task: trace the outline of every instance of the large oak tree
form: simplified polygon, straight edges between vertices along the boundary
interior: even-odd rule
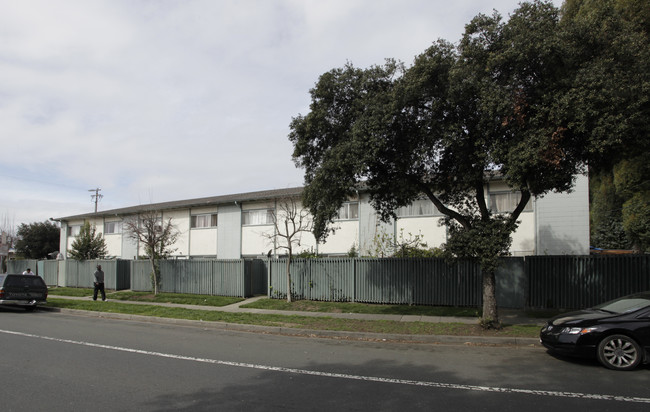
[[[55,224],[48,221],[36,222],[28,224],[20,224],[17,230],[16,250],[18,255],[26,259],[47,259],[48,255],[59,250],[60,236],[60,228]]]
[[[323,74],[311,92],[310,113],[293,118],[289,137],[294,146],[293,160],[305,171],[304,201],[314,218],[314,234],[320,241],[327,237],[328,227],[343,202],[362,184],[370,195],[372,205],[385,221],[395,217],[394,211],[425,194],[445,217],[450,230],[446,250],[454,256],[479,260],[483,274],[483,324],[488,327],[499,325],[495,294],[495,273],[500,256],[507,255],[520,213],[532,197],[571,190],[576,174],[584,172],[587,162],[599,162],[626,143],[640,144],[639,130],[646,125],[648,73],[642,73],[633,59],[647,56],[647,49],[613,16],[608,15],[616,32],[599,29],[592,39],[593,32],[601,22],[586,19],[576,25],[561,25],[559,11],[549,2],[522,3],[506,22],[495,12],[492,16],[478,15],[466,27],[466,33],[456,46],[441,39],[418,57],[410,68],[389,59],[384,65],[361,69],[349,64]],[[513,212],[497,214],[490,209],[483,190],[487,182],[497,173],[522,196]]]
[[[647,103],[648,86],[646,77],[645,84],[641,81],[637,88],[645,91],[646,99],[639,99],[638,104],[646,104],[645,117],[634,116],[635,105],[629,113],[633,115],[629,120],[636,121],[639,126],[638,143],[631,143],[602,161],[590,166],[590,224],[592,246],[614,249],[634,249],[639,252],[650,252],[650,181],[647,177],[650,159],[650,153],[642,141],[648,141]],[[594,28],[594,38],[616,38],[616,34],[621,32],[620,27],[624,27],[625,32],[634,32],[634,39],[641,47],[650,48],[649,36],[650,22],[650,2],[642,0],[567,0],[563,6],[562,23],[568,25],[585,26],[585,21]],[[647,54],[627,55],[633,59],[619,59],[617,43],[613,42],[608,52],[600,53],[603,58],[630,65],[630,73],[641,71],[648,73],[650,69]],[[618,82],[621,74],[613,74],[610,81]],[[609,64],[607,60],[602,64],[593,66],[606,69]],[[607,44],[600,43],[600,47],[607,48]]]

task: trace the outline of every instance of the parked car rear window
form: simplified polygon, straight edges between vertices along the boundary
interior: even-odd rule
[[[44,281],[40,277],[31,275],[20,275],[16,276],[8,276],[3,286],[10,287],[45,287]]]

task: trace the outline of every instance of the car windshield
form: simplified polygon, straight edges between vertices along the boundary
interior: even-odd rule
[[[641,295],[633,295],[624,297],[595,306],[593,309],[619,314],[637,310],[643,308],[650,306],[650,295],[646,294]]]

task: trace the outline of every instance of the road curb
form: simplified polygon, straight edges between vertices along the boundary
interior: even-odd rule
[[[345,340],[357,340],[364,341],[439,344],[490,346],[511,346],[537,348],[543,348],[538,339],[534,338],[508,337],[461,336],[447,335],[422,335],[388,334],[361,332],[302,329],[283,327],[241,324],[213,321],[191,320],[105,312],[88,311],[75,309],[59,308],[48,308],[40,305],[39,309],[44,310],[99,318],[128,320],[141,322],[204,328],[209,329],[282,335],[289,336],[325,338]]]

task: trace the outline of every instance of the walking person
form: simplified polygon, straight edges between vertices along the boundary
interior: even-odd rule
[[[34,274],[29,267],[28,269],[27,267],[26,271],[25,271],[21,274],[26,275],[34,275]]]
[[[96,301],[97,299],[98,291],[101,291],[102,301],[106,301],[106,297],[104,285],[104,273],[101,268],[101,265],[97,265],[94,274],[95,281],[94,283],[94,287],[93,300]]]

